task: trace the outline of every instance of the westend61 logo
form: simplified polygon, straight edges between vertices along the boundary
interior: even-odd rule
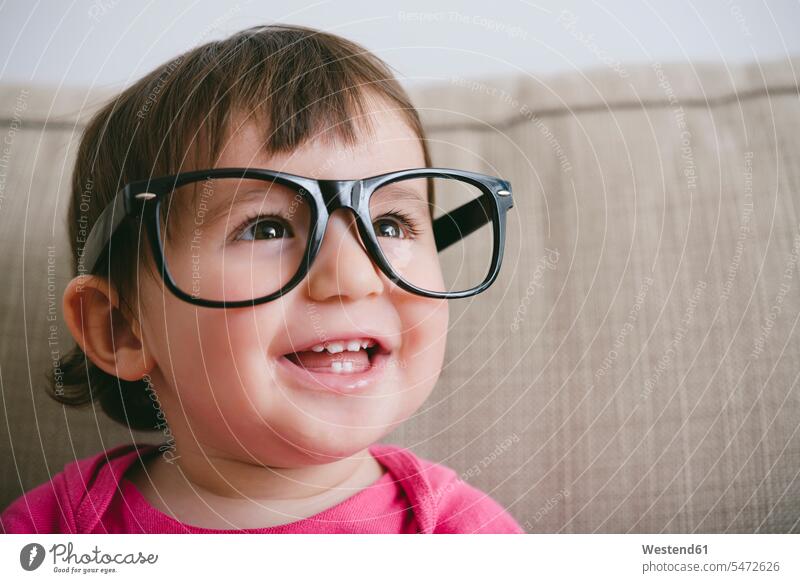
[[[37,543],[29,543],[20,550],[20,566],[27,571],[33,571],[40,567],[43,563],[48,553],[52,557],[53,572],[60,573],[79,573],[83,574],[96,573],[106,574],[118,572],[115,565],[144,565],[157,563],[158,554],[145,554],[140,551],[135,553],[104,553],[96,545],[91,551],[84,553],[75,553],[72,542],[66,544],[58,543],[53,545],[46,551],[42,545]]]

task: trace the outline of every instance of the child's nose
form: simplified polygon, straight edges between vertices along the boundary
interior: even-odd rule
[[[367,251],[362,245],[357,229],[354,215],[347,209],[337,209],[331,215],[317,256],[308,274],[308,287],[310,296],[316,301],[324,301],[334,296],[346,296],[353,300],[373,294],[380,294],[384,289],[384,283],[378,267],[374,264]]]

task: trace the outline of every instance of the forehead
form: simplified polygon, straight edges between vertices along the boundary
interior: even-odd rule
[[[246,119],[242,116],[234,116],[215,167],[260,167],[320,179],[351,179],[372,176],[401,169],[424,167],[425,161],[423,148],[419,138],[410,125],[403,112],[379,100],[371,100],[365,103],[365,115],[355,120],[357,131],[356,144],[346,144],[337,134],[335,127],[324,127],[317,131],[299,147],[289,152],[267,154],[265,147],[270,130],[253,119]]]

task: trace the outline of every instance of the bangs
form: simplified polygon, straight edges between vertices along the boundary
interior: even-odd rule
[[[373,129],[366,102],[373,96],[382,99],[408,121],[410,127],[422,139],[422,129],[417,114],[406,95],[384,63],[354,43],[309,29],[273,26],[245,30],[223,41],[208,43],[172,61],[151,76],[136,93],[141,97],[136,116],[138,123],[134,158],[142,158],[136,164],[139,175],[128,180],[212,167],[233,124],[241,119],[258,122],[265,132],[262,141],[264,152],[269,155],[293,151],[315,135],[349,146],[356,145],[360,135],[372,133]]]

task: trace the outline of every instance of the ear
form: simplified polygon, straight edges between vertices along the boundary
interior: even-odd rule
[[[137,321],[120,310],[118,294],[105,277],[90,275],[82,275],[71,280],[64,291],[62,307],[66,323],[72,335],[87,357],[99,368],[109,374],[128,381],[139,380],[153,368],[154,362],[142,341],[141,329]]]

